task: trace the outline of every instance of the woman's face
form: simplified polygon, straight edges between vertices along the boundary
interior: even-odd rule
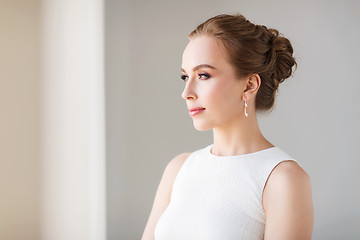
[[[215,38],[204,36],[193,38],[184,50],[182,62],[182,77],[185,82],[185,87],[182,93],[182,97],[186,100],[188,110],[195,108],[206,108],[198,114],[192,116],[195,128],[198,130],[206,130],[218,127],[225,127],[240,120],[244,115],[244,104],[242,96],[246,82],[236,78],[234,69],[227,60],[227,56],[225,51],[219,44]]]

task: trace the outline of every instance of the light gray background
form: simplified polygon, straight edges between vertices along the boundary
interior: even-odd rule
[[[360,9],[358,1],[248,1],[231,0],[223,1],[201,0],[165,1],[124,1],[106,0],[106,95],[107,139],[107,213],[108,239],[140,239],[151,210],[157,187],[166,164],[175,156],[183,152],[190,152],[212,143],[212,131],[199,132],[194,128],[181,95],[184,85],[180,77],[181,57],[187,42],[187,34],[201,22],[217,14],[239,12],[255,23],[276,28],[292,41],[298,66],[293,78],[288,79],[280,86],[274,111],[269,114],[258,115],[259,124],[265,137],[297,159],[311,177],[315,215],[313,239],[360,239],[359,173],[360,145],[359,71],[360,41]]]

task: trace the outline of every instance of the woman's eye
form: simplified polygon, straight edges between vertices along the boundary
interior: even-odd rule
[[[189,76],[183,75],[181,75],[181,79],[184,81],[186,81],[188,77]]]
[[[210,78],[210,75],[205,73],[200,73],[202,74],[198,74],[198,75],[200,78],[201,79],[206,79]]]
[[[210,78],[210,75],[206,73],[200,73],[202,74],[198,74],[200,80],[201,78],[202,80]],[[181,75],[181,79],[184,81],[188,80],[188,76],[186,75]]]

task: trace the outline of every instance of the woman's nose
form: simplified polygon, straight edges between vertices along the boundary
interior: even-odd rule
[[[193,83],[193,81],[189,81],[188,79],[188,82],[187,82],[185,87],[182,93],[182,97],[185,101],[186,100],[190,98],[196,99],[194,98],[196,98],[195,87]]]

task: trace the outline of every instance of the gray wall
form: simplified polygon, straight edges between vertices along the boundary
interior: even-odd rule
[[[360,53],[359,42],[360,7],[356,1],[241,1],[237,0],[217,1],[202,0],[180,1],[123,1],[107,0],[106,5],[106,101],[107,133],[107,229],[109,239],[140,239],[150,212],[158,185],[165,166],[177,154],[198,149],[212,142],[212,131],[202,132],[195,130],[188,115],[185,102],[181,97],[184,84],[180,78],[180,71],[182,52],[188,42],[187,35],[197,24],[217,14],[240,12],[253,22],[276,28],[292,41],[299,67],[294,76],[280,85],[275,109],[272,113],[258,115],[259,124],[264,135],[275,145],[279,146],[299,161],[310,176],[312,181],[315,221],[313,239],[360,239],[360,206],[358,202],[360,195],[358,175],[360,155],[360,114],[359,75],[357,71]]]

